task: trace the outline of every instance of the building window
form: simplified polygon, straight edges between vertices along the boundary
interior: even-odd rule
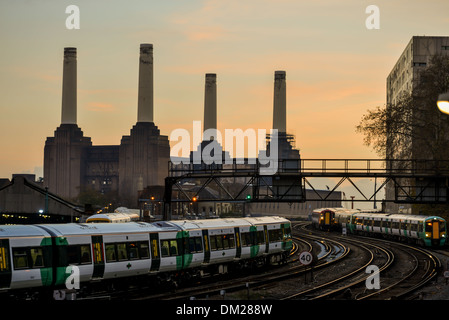
[[[449,46],[442,46],[442,50],[449,50]]]

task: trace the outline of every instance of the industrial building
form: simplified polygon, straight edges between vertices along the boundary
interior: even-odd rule
[[[138,192],[148,186],[162,186],[167,172],[167,163],[170,157],[170,149],[168,137],[161,134],[153,119],[154,111],[153,84],[153,44],[140,44],[139,67],[138,110],[137,122],[130,131],[130,135],[123,136],[119,145],[97,146],[93,145],[90,137],[85,137],[77,124],[77,100],[76,96],[77,84],[77,65],[76,48],[64,48],[63,77],[61,125],[55,130],[54,137],[48,137],[45,143],[44,154],[44,182],[50,191],[66,199],[74,199],[83,191],[89,188],[104,194],[117,193],[123,205],[135,206],[137,202]]]
[[[47,137],[44,150],[44,184],[50,192],[68,200],[74,199],[84,190],[93,190],[105,195],[116,195],[120,200],[121,205],[135,208],[144,204],[144,199],[149,197],[149,190],[162,190],[170,158],[170,147],[168,137],[161,134],[154,121],[153,72],[153,44],[140,44],[137,121],[128,135],[123,135],[119,145],[93,145],[91,137],[85,137],[77,122],[77,49],[69,47],[64,49],[61,123],[54,133],[54,137]],[[287,133],[286,98],[286,71],[274,71],[273,128],[278,130],[278,158],[291,160],[289,169],[299,169],[300,161],[299,150],[295,149],[293,136]],[[217,128],[217,95],[216,74],[208,73],[205,77],[204,121],[203,131],[208,129],[212,131]],[[301,213],[306,214],[310,211],[311,205],[290,205],[284,204],[269,207],[271,213]],[[217,214],[235,209],[232,204],[211,205],[204,203],[196,211]],[[267,212],[267,205],[250,204],[247,209],[249,213],[261,214]],[[190,160],[194,157],[194,152],[202,152],[206,145],[219,142],[210,137],[205,137],[196,150],[191,153]],[[339,206],[341,197],[337,195],[337,199],[320,205],[324,206]],[[218,146],[220,151],[224,160],[229,158],[229,152]],[[179,212],[189,212],[188,203],[185,208],[181,207]],[[157,201],[161,199],[159,193]],[[158,206],[151,206],[154,210]],[[269,151],[270,140],[267,147]]]

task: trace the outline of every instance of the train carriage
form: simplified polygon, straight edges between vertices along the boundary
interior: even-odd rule
[[[446,245],[446,239],[447,235],[446,226],[446,222],[443,218],[436,216],[412,215],[395,214],[375,213],[378,211],[368,211],[340,208],[324,208],[315,210],[315,221],[311,222],[314,227],[322,229],[322,224],[317,223],[319,219],[324,220],[320,214],[325,211],[330,211],[334,213],[335,224],[337,228],[346,228],[347,232],[368,236],[381,236],[385,238],[396,240],[412,242],[426,246],[441,247]]]
[[[43,225],[39,226],[46,229],[54,238],[59,261],[55,267],[58,280],[55,284],[63,284],[68,275],[67,266],[74,265],[78,267],[81,282],[102,279],[108,279],[145,274],[149,272],[151,266],[149,242],[149,233],[160,230],[149,224],[139,223],[127,223],[125,224],[77,224]]]
[[[11,289],[17,289],[50,286],[54,280],[52,269],[52,265],[51,236],[44,230],[38,227],[31,225],[5,225],[0,227],[0,291]]]
[[[328,230],[326,231],[332,230],[335,226],[335,210],[327,208],[323,208],[319,209],[315,209],[312,213],[312,224],[317,228],[321,230]]]
[[[229,271],[229,267],[241,267],[285,261],[292,247],[290,220],[277,217],[261,217],[257,218],[214,219],[203,220],[146,222],[78,224],[56,224],[0,227],[0,291],[7,292],[12,289],[26,289],[25,294],[31,287],[46,293],[46,288],[56,290],[63,289],[66,281],[72,272],[76,272],[76,278],[85,286],[102,286],[118,279],[124,280],[116,283],[129,283],[131,277],[146,275],[155,275],[161,280],[174,280],[181,276],[202,275],[200,271],[224,273]]]

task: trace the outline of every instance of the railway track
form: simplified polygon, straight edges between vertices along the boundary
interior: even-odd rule
[[[284,300],[300,299],[304,300],[341,299],[365,300],[370,299],[404,299],[413,297],[412,293],[435,277],[441,264],[438,259],[428,250],[378,239],[353,236],[342,236],[335,232],[323,232],[309,229],[309,223],[296,223],[293,228],[294,247],[287,263],[281,266],[257,269],[250,272],[209,277],[174,288],[165,288],[157,293],[149,287],[121,290],[116,290],[112,293],[97,295],[113,300],[117,299],[136,300],[172,300],[203,299],[223,299],[223,291],[228,299],[257,299],[264,298]],[[367,290],[366,281],[372,274],[366,272],[368,266],[373,265],[379,267],[380,289]],[[302,266],[299,261],[299,253],[304,251],[313,252],[317,259],[313,266]]]
[[[268,270],[254,274],[241,277],[232,276],[231,278],[220,281],[204,279],[204,283],[198,283],[194,285],[178,289],[174,292],[165,293],[156,295],[146,295],[133,298],[133,300],[146,300],[163,299],[170,300],[191,299],[193,296],[196,299],[214,299],[223,298],[219,295],[224,291],[228,294],[233,292],[242,297],[248,297],[249,290],[256,291],[263,287],[276,286],[278,282],[288,281],[294,278],[300,277],[311,269],[298,263],[298,253],[305,250],[311,252],[315,250],[316,244],[318,238],[314,236],[303,236],[300,238],[293,236],[294,246],[288,262],[285,266],[271,268]],[[318,258],[318,262],[314,269],[323,268],[328,265],[339,259],[343,259],[349,252],[348,248],[335,241],[327,242],[322,245],[323,250]],[[323,243],[321,238],[319,241]]]
[[[353,299],[357,300],[370,299],[405,299],[411,296],[411,293],[424,285],[433,279],[441,265],[439,259],[428,250],[404,244],[369,238],[350,236],[338,236],[334,233],[327,233],[312,231],[315,235],[329,239],[336,239],[343,242],[354,250],[363,250],[370,258],[364,262],[355,260],[359,267],[352,270],[342,267],[346,272],[342,275],[338,275],[329,269],[326,274],[316,274],[313,285],[302,285],[300,290],[279,298],[283,300],[300,299],[316,300],[321,299]],[[366,280],[373,275],[366,273],[366,267],[375,265],[379,271],[380,289],[367,289]],[[301,228],[303,233],[310,234],[303,224]],[[332,272],[334,276],[328,276]]]

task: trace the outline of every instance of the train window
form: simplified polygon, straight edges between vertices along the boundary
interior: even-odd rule
[[[26,248],[13,248],[13,259],[14,269],[18,269],[41,268],[46,266],[44,258],[44,247],[36,247],[32,248],[28,247]]]
[[[189,253],[191,253],[202,252],[203,250],[202,248],[201,237],[190,237],[189,240],[189,247],[188,245]]]
[[[224,249],[235,248],[234,234],[227,234],[222,236],[223,238],[223,247]]]
[[[139,254],[138,249],[139,251],[138,244],[133,242],[134,243],[128,243],[128,248],[129,258],[130,260],[134,260],[139,259]]]
[[[264,231],[262,230],[258,231],[257,232],[257,240],[256,244],[264,244],[265,242],[265,240]]]
[[[117,246],[117,251],[118,259],[119,261],[128,260],[128,256],[126,248],[126,243],[118,243]]]
[[[39,268],[44,267],[43,255],[42,248],[30,248],[30,252],[32,264],[32,268]]]
[[[79,257],[78,246],[73,245],[67,247],[67,263],[68,265],[77,264],[79,261]]]
[[[203,250],[202,246],[202,242],[201,237],[195,237],[195,251],[198,252],[202,252]]]
[[[210,236],[210,246],[212,251],[217,250],[216,236]]]
[[[178,243],[176,239],[172,239],[174,240],[170,240],[170,256],[177,256],[179,251],[178,250]]]
[[[291,238],[291,227],[289,226],[285,228],[284,231],[284,240],[292,239]]]
[[[234,234],[230,234],[228,235],[229,243],[229,248],[235,248],[235,236]]]
[[[107,244],[105,245],[106,261],[109,262],[113,262],[117,261],[116,256],[115,248],[115,244]]]
[[[228,249],[229,248],[233,246],[230,246],[229,235],[223,235],[222,237],[223,247],[224,249]]]
[[[269,241],[272,242],[278,242],[282,240],[282,230],[280,229],[273,229],[268,231],[269,235]]]
[[[245,233],[241,233],[241,240],[242,246],[250,246],[251,244],[251,240],[250,233],[248,232],[243,232]]]
[[[90,264],[92,263],[92,259],[91,254],[90,245],[71,245],[67,247],[67,265],[86,264]]]
[[[226,234],[224,235],[219,235],[211,236],[210,238],[211,246],[211,250],[215,251],[216,250],[223,250],[233,248],[235,248],[235,238],[234,234]]]
[[[169,256],[169,241],[167,240],[161,240],[161,253],[162,257],[166,257]]]
[[[27,251],[26,248],[22,248],[24,249],[13,249],[13,257],[14,269],[25,269],[29,268]]]
[[[221,236],[215,236],[216,238],[216,249],[218,250],[223,248],[223,240]]]
[[[161,253],[162,257],[175,256],[179,255],[180,253],[179,249],[181,246],[181,242],[180,244],[181,239],[172,239],[168,240],[162,240],[160,241],[161,245]]]
[[[148,242],[144,241],[142,241],[141,243],[140,241],[139,250],[140,258],[142,259],[146,259],[150,257],[149,252],[149,246]]]
[[[91,264],[92,262],[91,252],[90,247],[89,245],[80,245],[80,257],[81,255],[80,263],[83,264]]]

